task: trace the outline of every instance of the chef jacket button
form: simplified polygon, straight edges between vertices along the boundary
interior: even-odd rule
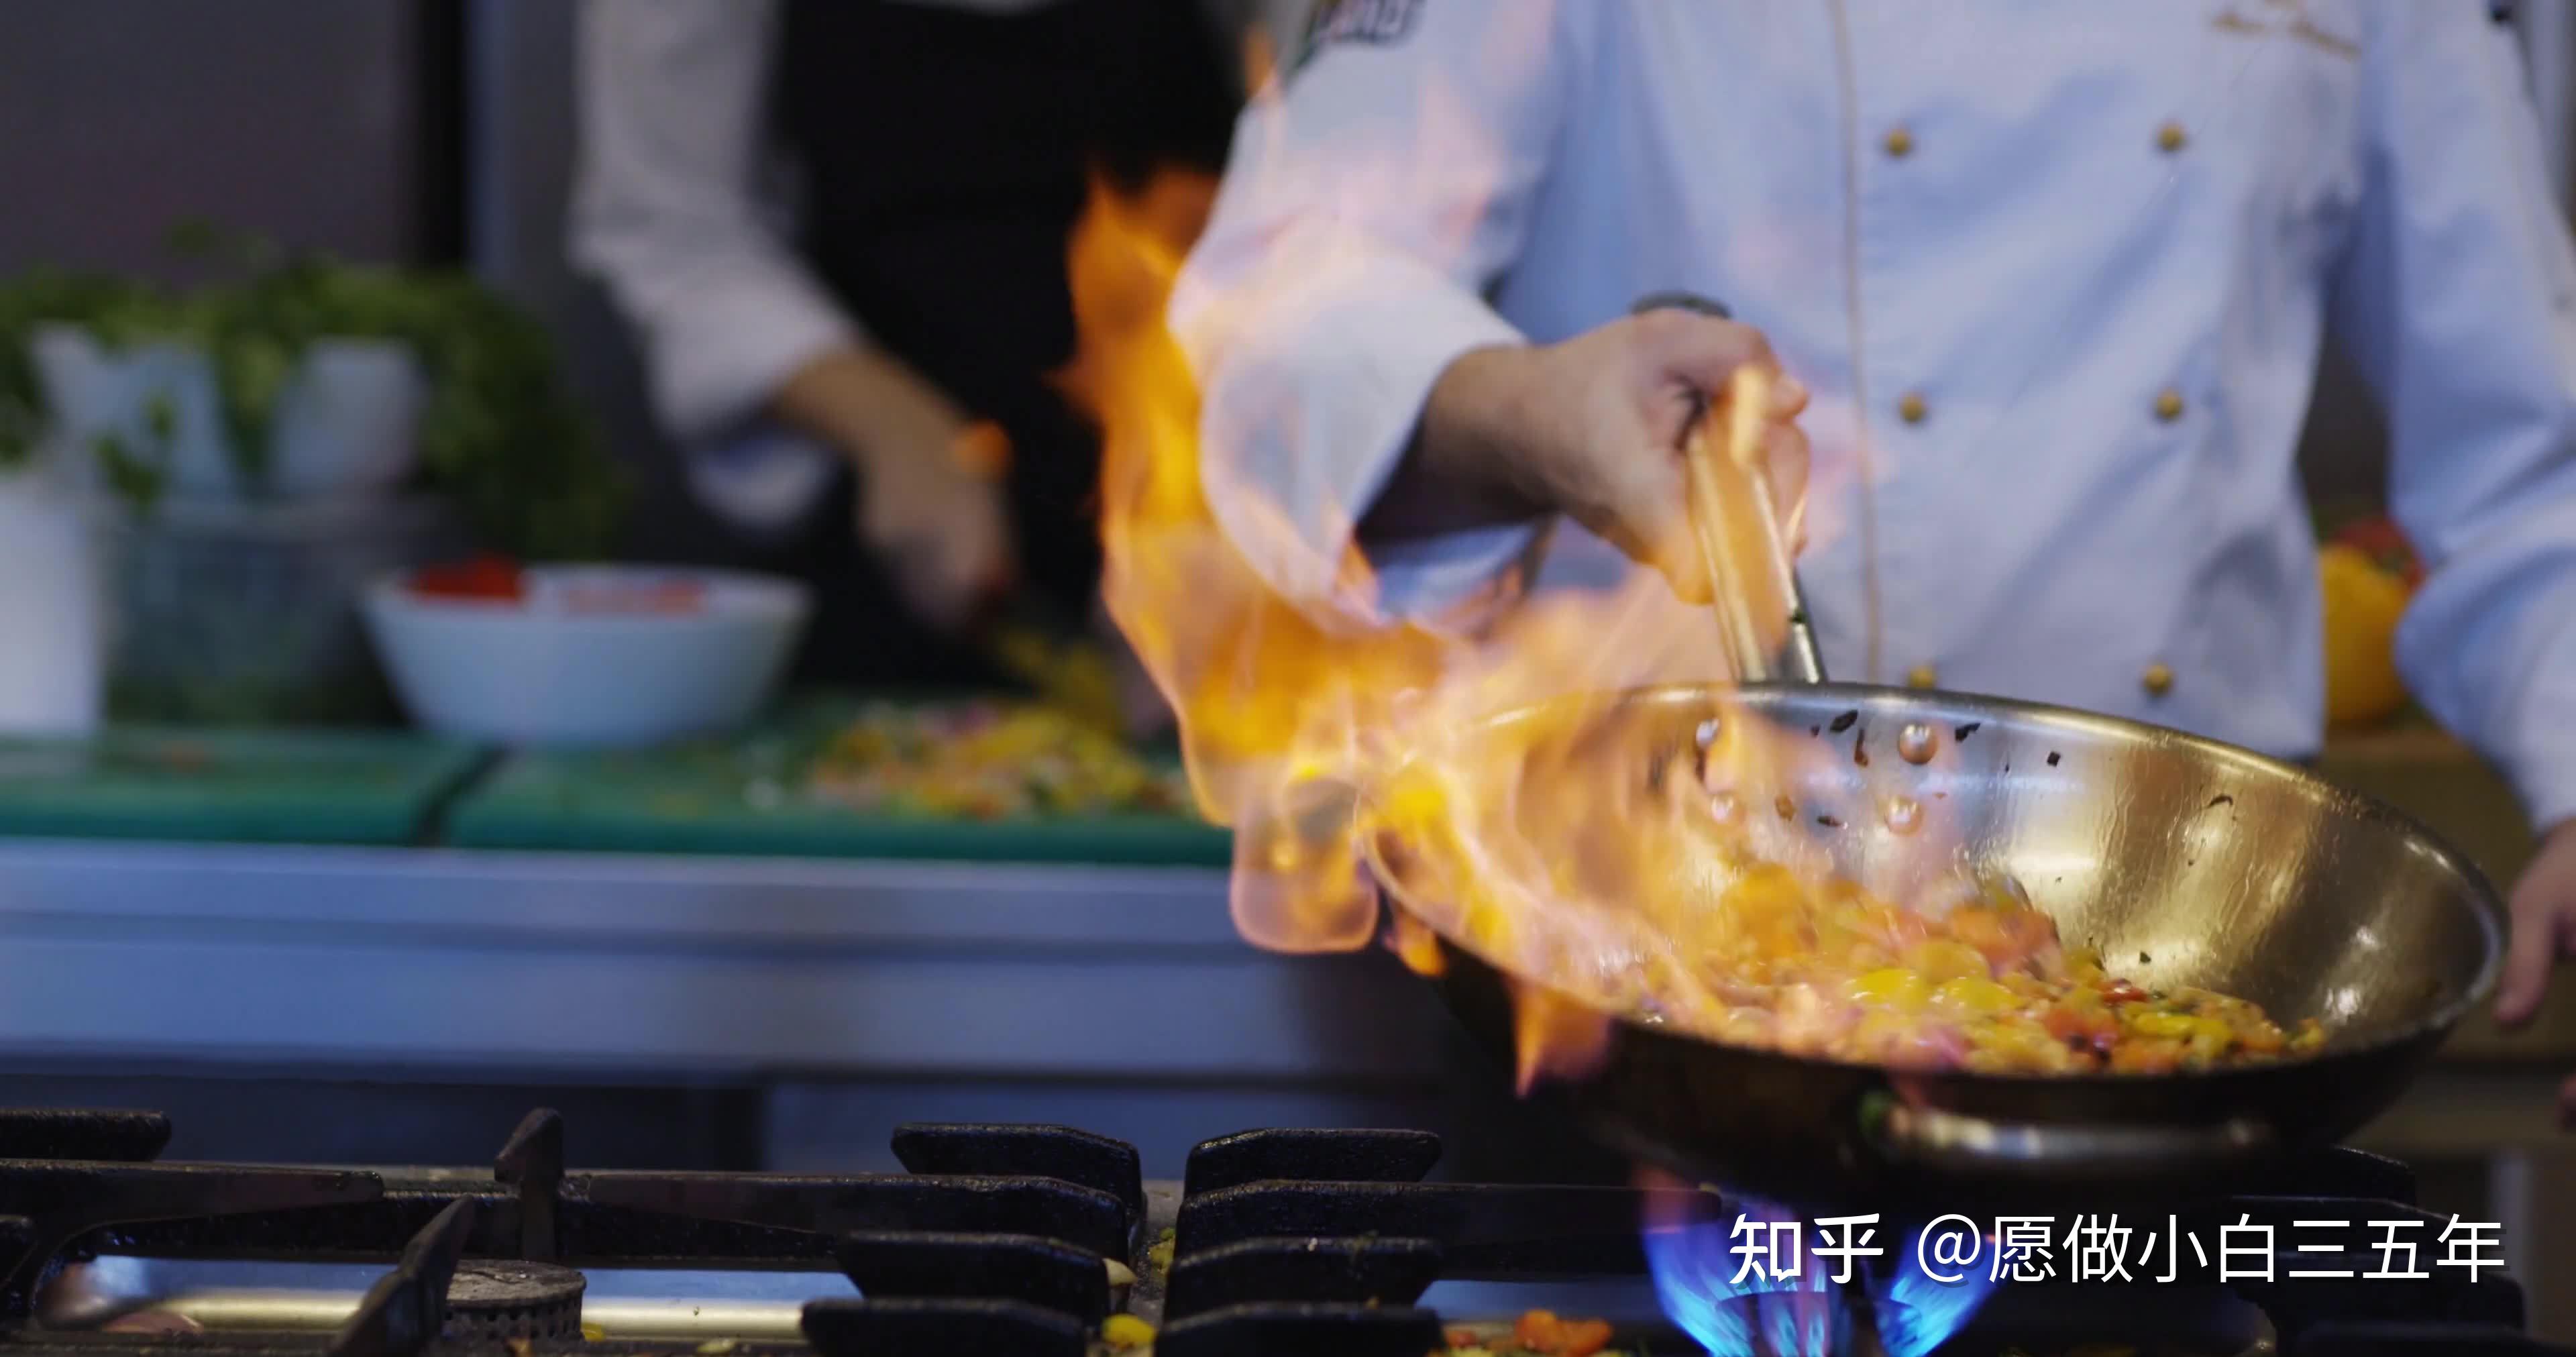
[[[1898,403],[1898,412],[1902,420],[1909,425],[1920,424],[1928,417],[1928,406],[1924,397],[1919,393],[1909,392],[1902,396]]]
[[[1908,130],[1900,126],[1891,130],[1886,134],[1883,144],[1886,154],[1892,158],[1903,158],[1909,155],[1914,147],[1914,140]]]
[[[1937,685],[1938,677],[1936,668],[1928,663],[1915,665],[1906,676],[1908,686],[1918,689],[1931,689]]]
[[[2157,134],[2157,145],[2163,152],[2172,153],[2180,151],[2187,143],[2187,135],[2183,127],[2177,122],[2167,122],[2161,126]]]
[[[2156,417],[2163,422],[2170,423],[2180,418],[2185,411],[2185,399],[2177,389],[2167,388],[2157,396],[2154,407]]]
[[[2161,697],[2167,693],[2173,685],[2174,677],[2172,670],[2165,664],[2160,662],[2149,665],[2142,676],[2142,685],[2151,696]]]

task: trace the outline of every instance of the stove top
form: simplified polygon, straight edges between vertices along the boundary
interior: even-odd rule
[[[120,1357],[187,1352],[356,1357],[507,1351],[517,1357],[661,1353],[1075,1357],[1148,1349],[1161,1357],[1413,1357],[1470,1343],[1505,1352],[1515,1319],[1533,1308],[1611,1321],[1613,1352],[1683,1354],[1699,1349],[1661,1318],[1640,1232],[1654,1195],[1638,1189],[1429,1182],[1442,1146],[1428,1133],[1381,1130],[1260,1130],[1201,1143],[1179,1183],[1147,1182],[1132,1146],[1063,1127],[911,1124],[893,1135],[904,1173],[849,1176],[566,1170],[561,1118],[531,1112],[488,1168],[346,1168],[161,1163],[170,1125],[153,1113],[0,1110],[0,1357]],[[2432,1268],[2421,1280],[2369,1280],[2370,1257],[2341,1260],[2350,1278],[2252,1282],[2224,1275],[2212,1259],[2123,1281],[2008,1281],[1938,1353],[2116,1351],[2227,1354],[2549,1353],[2522,1333],[2522,1291],[2497,1272]],[[2413,1207],[2413,1175],[2398,1163],[2340,1149],[2310,1160],[2278,1194],[2179,1207],[2171,1225],[2211,1240],[2223,1226],[2275,1225],[2278,1274],[2337,1270],[2338,1259],[2290,1241],[2300,1221],[2418,1221],[2428,1241],[2448,1222]]]

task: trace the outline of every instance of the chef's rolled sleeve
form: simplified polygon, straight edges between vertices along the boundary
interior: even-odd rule
[[[1217,521],[1265,583],[1297,606],[1367,619],[1435,620],[1488,594],[1539,548],[1545,527],[1536,522],[1398,543],[1362,539],[1359,526],[1408,451],[1433,384],[1461,354],[1524,339],[1483,297],[1516,255],[1577,61],[1558,3],[1525,5],[1355,5],[1341,12],[1360,28],[1332,31],[1283,86],[1245,112],[1214,214],[1173,293],[1171,323],[1201,385],[1202,477]]]
[[[1203,336],[1200,351],[1223,353],[1228,378],[1208,384],[1203,416],[1203,473],[1216,519],[1267,584],[1293,601],[1416,619],[1448,614],[1480,593],[1529,549],[1539,528],[1524,524],[1398,543],[1362,540],[1358,521],[1381,494],[1408,449],[1432,386],[1453,360],[1477,348],[1521,342],[1517,331],[1440,273],[1401,256],[1351,249],[1326,259],[1278,294],[1250,301],[1259,322],[1230,338]],[[1365,557],[1376,586],[1372,597],[1352,596],[1344,561],[1355,550]]]
[[[2431,569],[2398,634],[2400,667],[2424,707],[2505,770],[2538,826],[2576,818],[2576,254],[2548,181],[2539,129],[2508,28],[2490,22],[2483,5],[2389,5],[2371,47],[2370,180],[2338,282],[2337,302],[2346,342],[2380,392],[2392,434],[2392,509]]]
[[[673,436],[689,443],[738,436],[796,371],[822,354],[857,341],[857,328],[795,255],[760,189],[766,154],[766,88],[778,12],[767,0],[588,0],[579,17],[581,150],[570,220],[574,259],[599,277],[640,334],[656,411]]]

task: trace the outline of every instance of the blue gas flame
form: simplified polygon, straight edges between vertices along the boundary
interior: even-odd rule
[[[1918,1357],[1932,1351],[1964,1327],[2000,1284],[1997,1272],[1990,1271],[1983,1260],[1937,1278],[1920,1266],[1922,1231],[1907,1232],[1903,1248],[1887,1281],[1873,1296],[1872,1308],[1882,1346],[1891,1357]]]
[[[1841,1288],[1833,1279],[1842,1264],[1803,1253],[1797,1277],[1778,1277],[1746,1268],[1735,1246],[1738,1221],[1769,1223],[1795,1221],[1791,1213],[1755,1204],[1737,1214],[1646,1231],[1645,1245],[1661,1305],[1668,1316],[1714,1357],[1830,1357],[1850,1350],[1852,1319]],[[1925,1357],[1964,1327],[1998,1286],[1984,1258],[1935,1278],[1919,1264],[1920,1231],[1881,1228],[1872,1242],[1888,1246],[1874,1273],[1855,1273],[1853,1285],[1869,1285],[1869,1312],[1887,1357]]]

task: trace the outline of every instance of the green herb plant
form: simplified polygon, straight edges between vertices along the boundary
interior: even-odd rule
[[[163,340],[188,344],[209,355],[236,469],[253,488],[265,477],[276,407],[311,346],[330,339],[391,341],[406,345],[428,378],[428,398],[419,429],[421,487],[447,497],[486,547],[533,561],[594,558],[610,546],[627,488],[563,377],[550,336],[535,319],[466,274],[357,265],[318,255],[289,255],[262,241],[192,224],[173,236],[174,251],[214,269],[220,281],[193,289],[164,289],[137,279],[40,271],[0,282],[0,471],[27,462],[52,420],[28,347],[34,332],[48,324],[75,324],[112,351]],[[154,447],[134,448],[118,437],[93,441],[107,485],[139,510],[148,510],[162,492],[173,415],[165,400],[146,413]]]

